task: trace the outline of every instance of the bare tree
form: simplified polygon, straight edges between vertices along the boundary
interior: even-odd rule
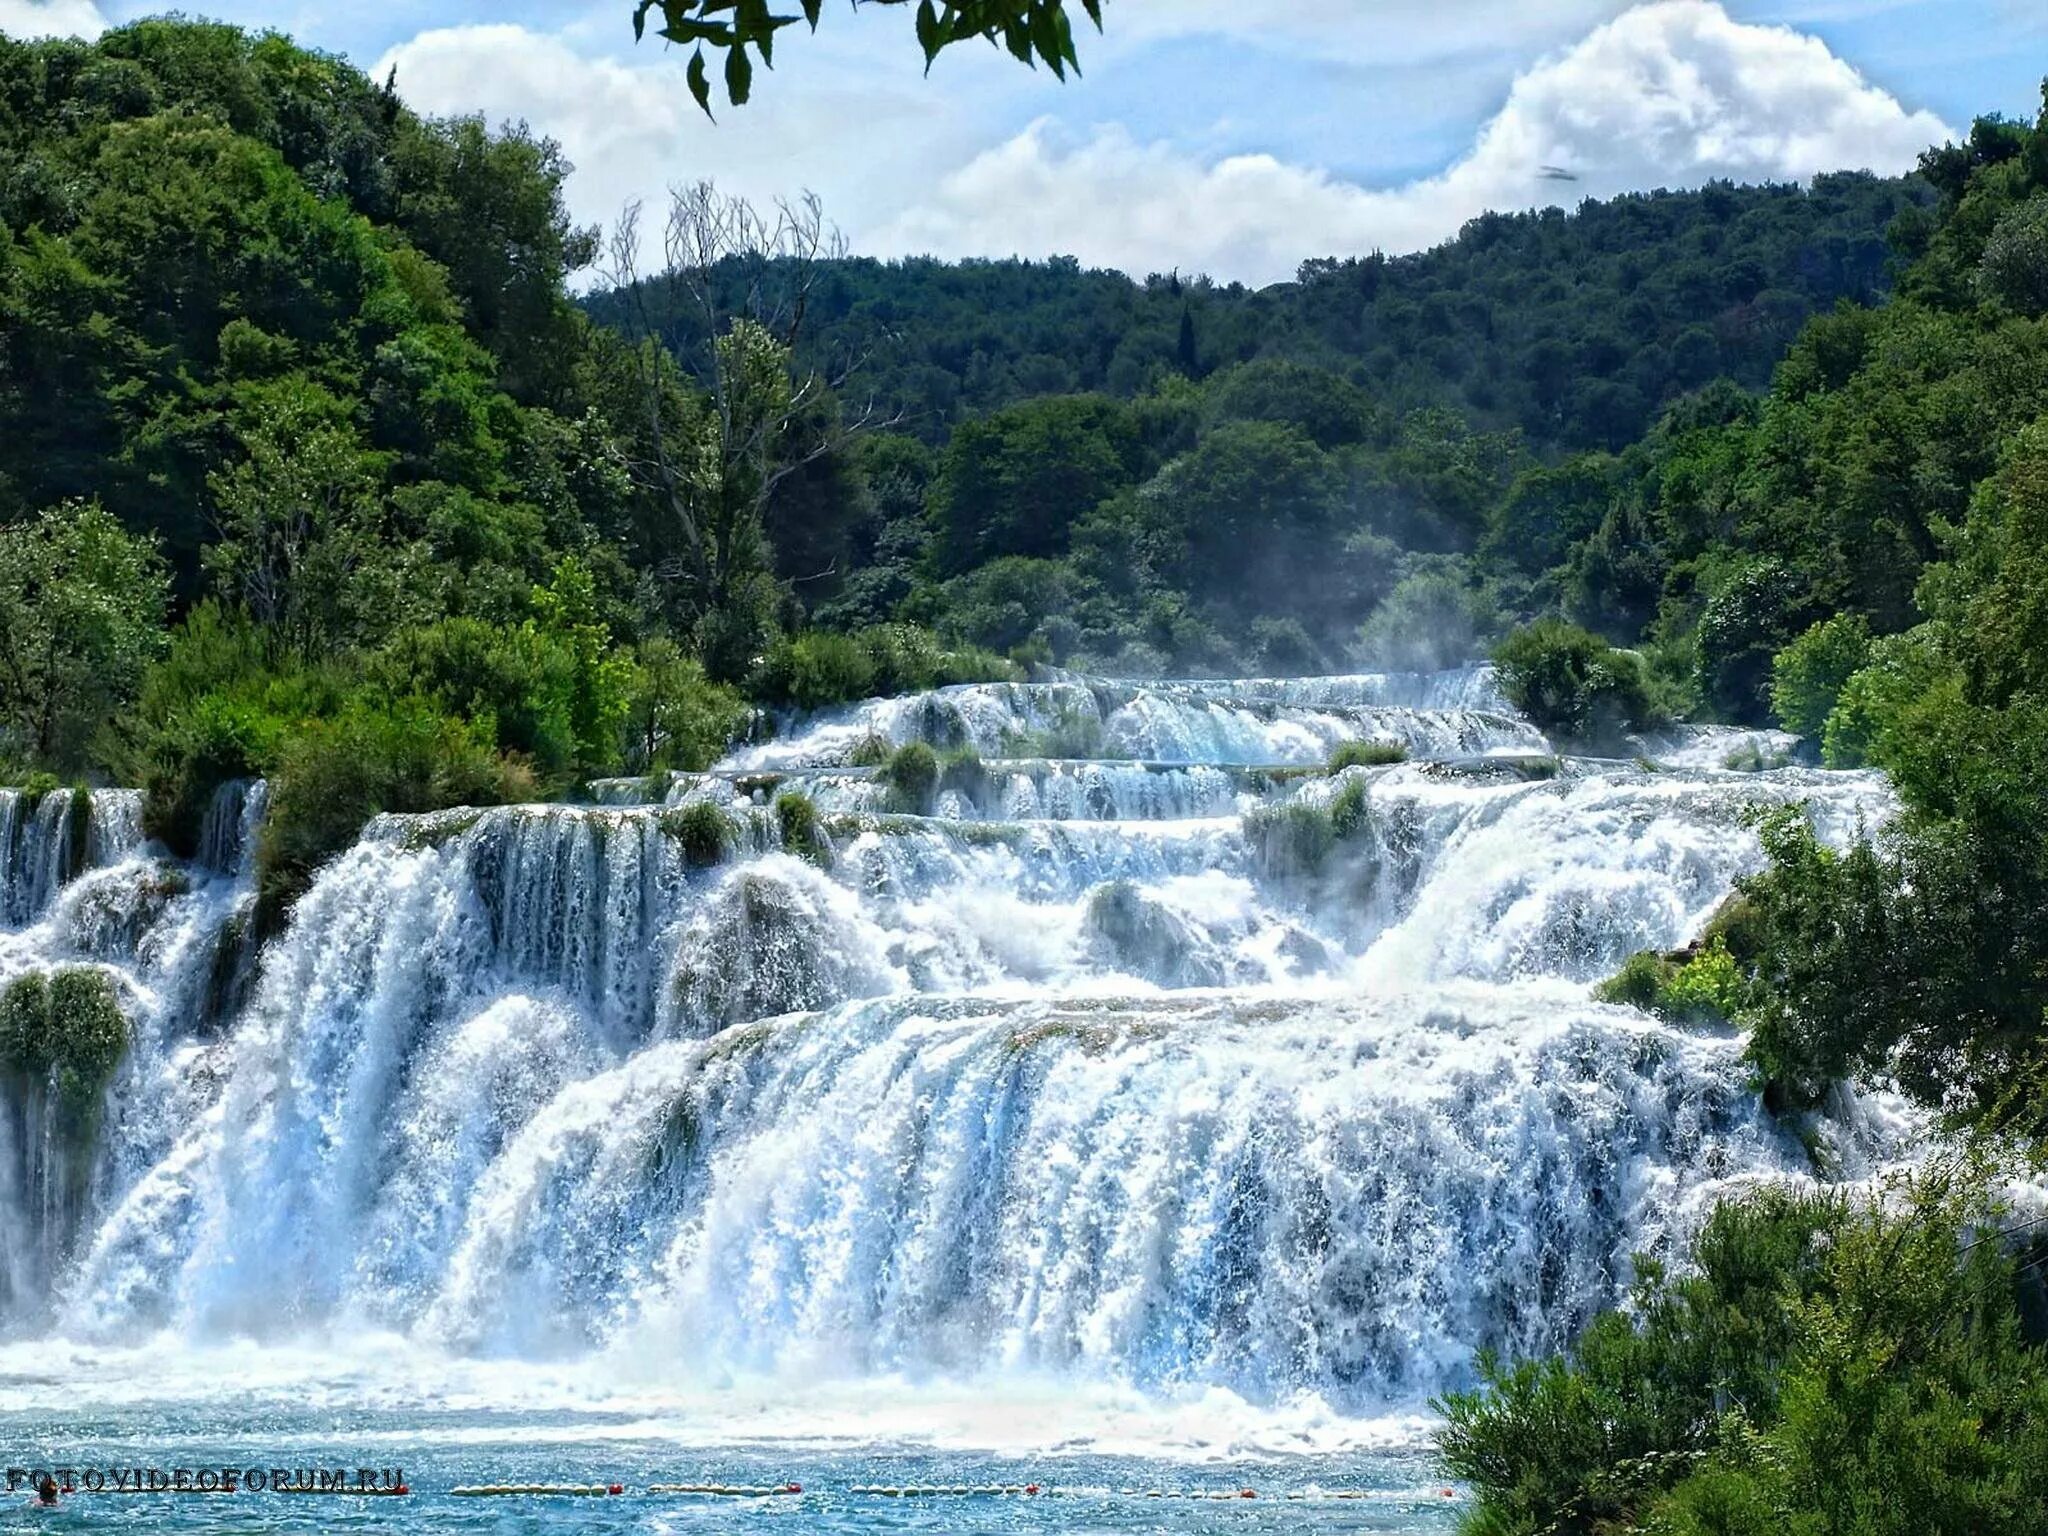
[[[823,264],[844,256],[845,244],[812,195],[762,211],[706,182],[672,190],[657,272],[640,271],[642,207],[628,204],[608,243],[607,276],[640,333],[633,351],[635,382],[645,414],[643,451],[630,465],[643,490],[655,498],[675,537],[676,549],[656,567],[663,580],[685,585],[707,665],[728,676],[745,660],[728,653],[759,638],[745,621],[737,634],[722,634],[724,623],[773,606],[765,517],[779,484],[807,465],[844,449],[855,434],[878,425],[871,405],[850,416],[832,407],[854,364],[828,374],[801,361],[799,350],[812,293]],[[691,315],[693,336],[665,347],[660,316]]]

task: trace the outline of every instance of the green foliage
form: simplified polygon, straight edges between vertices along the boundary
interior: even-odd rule
[[[897,747],[877,775],[889,787],[891,802],[895,809],[912,814],[927,814],[940,784],[941,768],[938,756],[931,746],[921,741],[914,741]]]
[[[1359,629],[1356,649],[1362,663],[1396,671],[1435,671],[1467,664],[1484,654],[1488,642],[1498,634],[1498,614],[1488,593],[1474,584],[1469,563],[1438,557],[1415,562]]]
[[[821,867],[829,866],[832,861],[833,851],[814,803],[809,797],[797,791],[786,791],[775,797],[774,806],[781,846],[787,852]]]
[[[97,736],[137,694],[145,667],[161,645],[166,589],[162,564],[149,541],[130,535],[95,503],[68,503],[27,521],[0,528],[0,752],[67,767],[84,764]]]
[[[1331,830],[1337,840],[1344,841],[1360,835],[1369,825],[1371,814],[1369,791],[1364,780],[1355,778],[1341,786],[1328,805]]]
[[[1002,680],[1015,676],[1015,669],[1001,659],[973,647],[944,647],[927,631],[907,624],[886,624],[849,635],[814,629],[781,639],[774,645],[753,680],[756,693],[769,701],[811,711],[883,694],[919,691],[954,683]]]
[[[1818,622],[1777,654],[1772,665],[1771,705],[1782,728],[1808,738],[1819,738],[1849,679],[1867,663],[1871,652],[1868,625],[1862,614],[1846,613]]]
[[[462,805],[490,805],[532,798],[533,782],[516,765],[500,757],[488,729],[443,714],[427,700],[416,698],[391,700],[352,699],[333,717],[303,721],[280,749],[272,775],[270,806],[258,845],[258,879],[264,910],[274,918],[307,887],[317,867],[355,842],[365,822],[381,812],[424,812]]]
[[[798,17],[771,14],[765,5],[734,4],[732,0],[636,0],[632,19],[636,38],[643,38],[650,13],[659,14],[658,36],[694,49],[685,75],[696,104],[709,115],[713,90],[704,52],[705,47],[723,51],[722,77],[727,100],[736,108],[750,100],[753,78],[752,47],[763,65],[772,67],[776,33],[797,21]],[[955,0],[939,6],[932,0],[917,0],[916,37],[928,69],[944,47],[979,37],[1001,45],[1027,66],[1042,62],[1059,78],[1080,70],[1065,0]],[[805,20],[814,31],[823,11],[823,0],[798,0]],[[1100,30],[1103,0],[1075,0]],[[908,4],[910,0],[869,0],[881,4]]]
[[[2021,1337],[2014,1259],[2001,1242],[1975,1236],[1997,1214],[1967,1188],[1934,1175],[1889,1203],[1775,1191],[1719,1206],[1694,1242],[1687,1274],[1639,1262],[1633,1309],[1597,1318],[1567,1357],[1510,1364],[1482,1357],[1480,1389],[1446,1397],[1439,1444],[1449,1469],[1472,1483],[1477,1498],[1464,1528],[1491,1536],[1586,1535],[1621,1529],[1699,1533],[1966,1531],[1994,1536],[2034,1530],[2048,1482],[2048,1358]]]
[[[714,802],[698,800],[662,814],[661,823],[664,831],[678,842],[688,865],[694,868],[708,868],[724,862],[738,839],[739,829],[731,816]]]
[[[1599,1000],[1632,1006],[1680,1025],[1724,1025],[1736,1020],[1745,1000],[1746,978],[1722,935],[1714,935],[1680,956],[1666,956],[1644,951],[1631,956],[1617,974],[1594,988]]]
[[[1295,800],[1276,805],[1258,806],[1244,815],[1243,831],[1258,877],[1267,880],[1286,880],[1319,874],[1338,842],[1332,816],[1328,808]]]
[[[1034,730],[1007,733],[1003,745],[1003,755],[1010,758],[1044,758],[1050,760],[1086,760],[1099,757],[1103,749],[1103,727],[1100,715],[1092,710],[1062,703],[1047,724]]]
[[[888,738],[880,733],[871,731],[855,742],[846,755],[847,766],[859,768],[873,768],[880,767],[888,762],[894,749]]]
[[[1374,767],[1400,763],[1408,760],[1408,749],[1404,743],[1375,740],[1356,740],[1343,742],[1333,749],[1327,761],[1327,770],[1333,774],[1351,767]]]
[[[15,977],[0,994],[0,1071],[21,1081],[48,1086],[62,1133],[75,1144],[87,1144],[97,1124],[101,1096],[126,1052],[130,1030],[108,975],[93,967],[62,967],[47,975],[35,971]]]
[[[2048,314],[2048,193],[2038,192],[2025,203],[2004,214],[1987,242],[1978,275],[1979,288],[1985,299],[2029,319]]]
[[[1494,657],[1504,695],[1538,727],[1573,741],[1608,745],[1624,732],[1644,730],[1657,723],[1640,660],[1586,631],[1558,620],[1544,620],[1512,633],[1495,648]]]
[[[1916,705],[1942,680],[1945,670],[1925,634],[1910,632],[1871,641],[1865,664],[1848,677],[1825,721],[1822,733],[1823,761],[1832,768],[1858,768],[1897,754],[1894,749]]]
[[[702,771],[719,758],[745,721],[746,708],[735,690],[710,682],[701,665],[665,636],[643,641],[636,654],[627,713],[627,756],[630,764],[641,771],[671,770]]]

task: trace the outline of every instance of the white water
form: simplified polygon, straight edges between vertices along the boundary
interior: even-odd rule
[[[225,793],[194,865],[142,847],[133,796],[96,794],[90,871],[51,863],[77,842],[42,814],[9,828],[0,978],[61,963],[102,964],[118,979],[137,1041],[113,1089],[83,1212],[38,1224],[35,1148],[0,1144],[0,1221],[38,1241],[0,1273],[0,1333],[50,1323],[72,1339],[412,1337],[443,1360],[603,1361],[648,1392],[782,1382],[813,1403],[940,1380],[1122,1405],[1227,1400],[1358,1435],[1466,1378],[1476,1349],[1550,1350],[1622,1293],[1632,1252],[1666,1248],[1717,1194],[1757,1179],[1810,1177],[1805,1153],[1748,1091],[1738,1043],[1590,1002],[1588,986],[1636,949],[1683,943],[1759,857],[1745,807],[1800,800],[1836,842],[1888,811],[1873,775],[1721,771],[1739,737],[1688,739],[1682,767],[1571,763],[1534,782],[1502,755],[1548,750],[1475,672],[1418,678],[980,687],[867,705],[738,754],[718,772],[660,787],[671,805],[713,798],[735,819],[732,855],[696,868],[665,806],[532,807],[382,820],[320,875],[254,973],[237,971],[260,794]],[[873,780],[829,767],[869,732],[1010,753],[930,817],[887,814]],[[1321,802],[1361,781],[1367,829],[1303,869],[1248,836],[1243,813],[1291,799]],[[816,794],[834,849],[825,869],[778,848],[770,796],[795,784]],[[1246,766],[1321,760],[1334,739],[1402,740],[1415,760],[1326,779]],[[1852,1104],[1832,1133],[1851,1161],[1885,1156],[1884,1125]]]

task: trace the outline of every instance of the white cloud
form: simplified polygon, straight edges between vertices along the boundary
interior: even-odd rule
[[[1251,46],[1376,67],[1402,67],[1474,54],[1525,51],[1571,36],[1625,8],[1626,0],[1458,0],[1454,20],[1443,0],[1379,0],[1368,8],[1353,0],[1292,0],[1284,5],[1254,7],[1241,0],[1120,0],[1106,13],[1107,29],[1098,47],[1118,48],[1125,42],[1143,43],[1167,37],[1200,36],[1226,38]]]
[[[108,27],[106,20],[92,0],[0,0],[0,33],[19,38],[63,36],[96,37]]]
[[[764,202],[814,189],[857,242],[862,211],[901,209],[915,188],[930,185],[959,162],[958,145],[970,130],[952,118],[952,100],[924,82],[912,59],[878,61],[813,49],[785,51],[774,74],[758,81],[755,100],[743,109],[723,110],[719,123],[708,122],[689,95],[684,76],[686,54],[651,43],[630,64],[584,52],[565,34],[539,33],[517,25],[478,25],[430,30],[387,52],[371,69],[377,79],[395,66],[400,95],[416,109],[434,114],[481,112],[494,123],[521,120],[558,141],[577,169],[568,186],[570,208],[579,221],[610,224],[628,200],[645,199],[653,224],[667,185],[711,177],[723,188]]]
[[[1798,180],[1839,167],[1898,172],[1950,131],[1930,113],[1908,111],[1810,36],[1786,28],[1737,23],[1713,0],[1655,0],[1622,13],[1523,72],[1464,156],[1439,175],[1377,190],[1268,153],[1207,156],[1174,141],[1149,142],[1114,124],[1082,134],[1045,118],[998,144],[987,126],[1013,107],[1022,73],[982,49],[948,61],[948,77],[926,81],[908,51],[866,38],[850,53],[823,46],[791,49],[748,107],[708,124],[686,93],[681,52],[650,48],[625,62],[584,51],[588,40],[506,24],[430,30],[388,52],[373,73],[397,67],[400,93],[425,112],[481,111],[494,121],[522,119],[559,140],[578,169],[568,193],[579,220],[609,222],[629,198],[659,199],[666,184],[708,176],[759,201],[815,189],[860,252],[951,256],[1065,253],[1137,273],[1175,268],[1260,283],[1287,277],[1306,256],[1420,249],[1449,237],[1473,215],[1713,180]],[[1222,30],[1243,1],[1138,0],[1134,32]],[[1610,13],[1615,0],[1472,0],[1475,5],[1553,24],[1580,11]],[[1302,37],[1355,15],[1355,0],[1302,0],[1285,14]],[[1442,0],[1388,0],[1388,14],[1420,38]],[[1054,94],[1061,109],[1088,99]]]
[[[1166,144],[1142,144],[1115,126],[1077,143],[1043,121],[944,178],[934,196],[878,232],[875,247],[890,252],[1070,254],[1139,273],[1176,267],[1258,282],[1284,278],[1308,255],[1417,250],[1447,238],[1475,214],[1609,196],[1626,190],[1697,185],[1711,179],[1800,180],[1833,169],[1905,170],[1921,149],[1951,133],[1932,113],[1908,111],[1814,39],[1786,28],[1739,24],[1712,0],[1658,0],[1629,11],[1524,73],[1467,155],[1442,174],[1392,189],[1372,190],[1261,154],[1203,162]]]

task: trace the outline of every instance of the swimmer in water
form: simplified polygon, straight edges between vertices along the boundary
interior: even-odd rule
[[[59,1489],[53,1478],[45,1472],[37,1485],[36,1494],[38,1504],[44,1507],[56,1507],[59,1501]]]

